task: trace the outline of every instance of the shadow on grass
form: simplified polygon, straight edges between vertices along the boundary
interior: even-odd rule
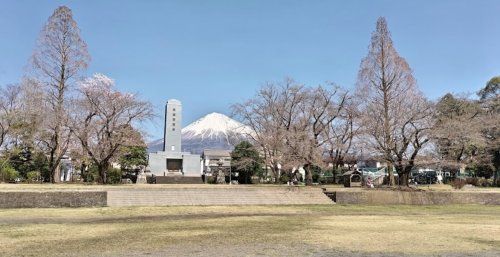
[[[0,220],[0,225],[12,225],[16,224],[20,225],[27,224],[105,224],[129,222],[159,222],[163,221],[190,220],[202,220],[218,218],[230,218],[253,217],[288,217],[301,215],[302,214],[282,213],[249,213],[227,213],[219,214],[215,213],[183,214],[153,215],[142,215],[130,217],[107,217],[85,218],[47,218],[43,217],[12,220]]]
[[[180,244],[184,245],[213,246],[228,244],[246,243],[250,244],[272,242],[286,242],[288,233],[292,231],[296,232],[307,225],[307,221],[298,215],[292,214],[249,214],[240,213],[223,215],[211,214],[207,218],[204,214],[188,215],[176,215],[148,217],[144,220],[140,217],[112,219],[103,219],[92,222],[88,221],[75,224],[81,225],[89,225],[89,235],[76,238],[69,237],[61,242],[55,243],[50,234],[40,236],[40,238],[30,242],[25,242],[20,245],[24,256],[99,256],[114,255],[118,256],[131,251],[156,251]],[[104,235],[92,236],[92,225],[99,226],[113,226],[114,228]],[[62,225],[72,226],[76,223],[71,222]]]

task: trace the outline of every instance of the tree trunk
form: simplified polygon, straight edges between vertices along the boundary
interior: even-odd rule
[[[64,84],[59,86],[57,102],[57,106],[55,108],[56,122],[56,126],[54,130],[54,142],[53,149],[51,154],[52,162],[51,168],[52,174],[52,183],[58,183],[62,181],[60,177],[61,173],[60,168],[60,159],[64,153],[62,151],[61,146],[62,134],[61,129],[61,125],[63,114],[63,108],[64,88]],[[61,75],[61,79],[64,79],[64,65]]]
[[[56,149],[53,149],[50,154],[49,161],[49,179],[51,183],[59,183],[60,181],[60,167],[59,162],[57,159],[58,153],[57,155]]]
[[[403,171],[401,165],[399,163],[395,163],[397,164],[394,166],[395,170],[398,175],[397,183],[398,187],[401,183],[402,175]],[[396,181],[394,177],[395,183]]]
[[[87,175],[88,176],[86,171],[86,167],[87,167],[85,163],[83,161],[80,168],[81,179],[85,182],[89,182],[88,181]]]
[[[405,172],[401,172],[403,173],[398,173],[399,179],[399,186],[403,186],[407,187],[409,186],[408,181],[408,174]]]
[[[280,173],[280,169],[277,167],[278,166],[273,164],[271,168],[272,171],[275,179],[274,183],[277,184],[281,183],[279,182],[281,174]]]
[[[107,178],[107,171],[109,167],[109,165],[108,163],[104,163],[102,164],[98,164],[97,166],[100,179],[100,183],[105,184],[107,184],[108,183]]]
[[[304,169],[306,174],[304,175],[306,175],[306,179],[305,181],[306,185],[311,186],[313,183],[312,173],[311,170],[311,166],[310,164],[306,164],[305,166],[304,164]]]
[[[51,183],[59,183],[61,182],[61,178],[60,176],[61,172],[60,167],[60,163],[57,161],[55,156],[54,156],[52,157],[51,157],[49,162],[50,178],[49,178]]]
[[[54,178],[53,182],[56,183],[60,183],[61,181],[61,173],[60,156],[61,158],[64,153],[62,153],[62,149],[61,148],[60,143],[58,143],[56,148],[55,155],[55,161],[54,165],[56,165],[53,167],[54,171],[53,174]],[[58,138],[60,138],[59,136]]]
[[[494,185],[496,186],[500,186],[500,150],[496,149],[493,154],[493,158],[494,174]]]
[[[332,170],[333,182],[335,185],[336,183],[336,175],[338,167],[336,166],[334,166]]]
[[[414,165],[412,161],[409,161],[411,162],[407,165],[399,164],[396,166],[396,170],[398,174],[398,178],[399,186],[409,187],[409,179],[411,171]]]
[[[55,167],[54,166],[53,179],[53,183],[60,183],[61,181],[61,170],[60,163],[57,163]]]
[[[387,166],[388,176],[389,180],[389,184],[390,186],[394,186],[395,185],[395,181],[393,169],[393,165],[389,163]]]

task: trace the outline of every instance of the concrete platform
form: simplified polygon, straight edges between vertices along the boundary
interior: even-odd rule
[[[238,186],[228,187],[223,187],[214,186],[198,188],[194,187],[182,188],[164,188],[160,190],[148,190],[144,189],[130,190],[108,190],[107,206],[163,206],[186,205],[294,205],[317,204],[334,204],[334,202],[323,193],[322,189],[318,188],[280,187],[242,187]]]
[[[80,186],[73,188],[62,188],[52,185],[46,187],[42,186],[22,190],[18,187],[12,187],[13,190],[0,189],[0,208],[35,208],[80,207],[96,207],[109,206],[113,207],[130,206],[164,206],[197,205],[203,206],[214,205],[295,205],[318,204],[335,204],[332,200],[326,196],[321,188],[270,186],[217,185],[189,185],[141,185],[119,186]]]
[[[117,206],[163,206],[196,205],[204,206],[215,205],[288,205],[355,204],[382,205],[400,204],[423,205],[466,204],[479,204],[500,205],[500,191],[495,190],[483,191],[405,191],[374,189],[365,189],[325,188],[325,192],[321,187],[302,187],[275,185],[220,185],[198,184],[175,184],[153,185],[149,184],[133,185],[76,185],[68,184],[62,185],[42,184],[40,185],[0,185],[0,208],[37,208]]]

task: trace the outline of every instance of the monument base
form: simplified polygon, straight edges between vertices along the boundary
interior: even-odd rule
[[[201,176],[197,177],[187,176],[177,176],[171,175],[173,176],[157,176],[155,177],[156,181],[156,184],[203,184],[203,180],[202,180]]]

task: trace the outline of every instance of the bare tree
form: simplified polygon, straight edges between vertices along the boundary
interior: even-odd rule
[[[0,89],[0,148],[4,147],[9,137],[15,137],[15,131],[18,123],[22,115],[21,112],[21,107],[22,101],[21,97],[22,93],[21,90],[21,86],[17,85],[8,85],[5,87]]]
[[[17,147],[21,144],[33,146],[35,135],[38,131],[41,119],[41,104],[43,101],[42,97],[43,93],[40,89],[36,81],[28,78],[23,78],[19,84],[9,85],[0,89],[0,145],[3,149],[10,144]]]
[[[15,112],[16,112],[14,122],[15,126],[11,128],[10,135],[10,143],[15,147],[25,147],[29,148],[38,146],[36,138],[40,131],[40,126],[44,118],[43,116],[45,108],[44,107],[44,93],[39,82],[33,78],[24,77],[18,85],[16,85],[17,89],[12,92],[15,92],[18,103]]]
[[[285,152],[287,145],[287,135],[296,121],[300,103],[303,103],[302,85],[296,83],[291,79],[285,79],[285,82],[274,84],[269,82],[261,88],[253,98],[241,104],[235,104],[232,106],[233,114],[241,119],[241,121],[252,129],[253,133],[249,135],[257,146],[260,147],[266,167],[270,168],[277,183],[280,177],[281,168],[290,168],[285,166],[291,163],[291,156],[287,156]]]
[[[360,131],[359,120],[359,112],[357,109],[357,104],[351,96],[348,96],[344,101],[342,108],[338,108],[338,112],[333,115],[337,116],[330,123],[328,127],[325,131],[324,137],[328,140],[327,141],[324,147],[328,157],[333,166],[333,175],[335,181],[336,171],[344,165],[347,157],[353,159],[355,154],[353,151],[354,145],[355,147],[357,137]]]
[[[306,184],[312,184],[312,168],[317,167],[324,168],[326,163],[325,160],[325,146],[333,140],[334,134],[329,133],[331,125],[341,118],[341,114],[344,110],[348,97],[348,93],[333,85],[326,88],[320,86],[313,88],[305,88],[303,94],[304,94],[303,101],[300,105],[300,112],[296,114],[298,117],[297,121],[287,135],[287,139],[290,153],[290,155],[298,157],[297,166],[303,166],[306,173]]]
[[[143,146],[144,142],[140,133],[134,128],[134,124],[153,118],[153,110],[152,105],[148,102],[140,100],[135,94],[122,93],[114,89],[114,81],[104,75],[97,74],[92,77],[85,80],[80,86],[81,97],[75,100],[74,109],[72,117],[72,129],[81,144],[83,151],[98,169],[101,183],[107,183],[107,172],[110,166],[111,162],[115,160],[119,151],[122,146]]]
[[[67,6],[61,6],[56,9],[45,25],[41,32],[34,52],[31,61],[33,67],[36,74],[44,84],[46,93],[45,95],[47,104],[44,109],[45,121],[42,125],[42,132],[39,139],[43,144],[46,151],[49,157],[49,166],[52,182],[60,182],[60,161],[67,150],[70,139],[70,130],[67,124],[68,119],[66,109],[68,93],[71,84],[79,73],[87,67],[90,57],[87,51],[87,46],[80,36],[80,31],[72,16],[72,12]]]
[[[306,184],[312,184],[312,168],[317,167],[323,167],[325,163],[324,146],[331,140],[334,135],[327,132],[335,120],[340,118],[341,114],[344,110],[348,94],[335,86],[310,88],[296,83],[290,78],[281,83],[273,84],[269,83],[260,90],[255,97],[244,103],[233,105],[233,112],[247,125],[255,132],[253,138],[262,150],[266,165],[270,167],[277,181],[281,170],[288,172],[303,166],[306,173]]]
[[[368,55],[362,60],[357,83],[357,93],[362,102],[361,106],[363,115],[362,120],[365,134],[370,145],[390,164],[388,168],[391,185],[395,185],[392,168],[395,167],[400,179],[400,184],[408,185],[407,177],[414,165],[418,153],[428,141],[427,132],[430,128],[429,120],[431,113],[431,106],[418,89],[410,68],[405,59],[400,56],[394,47],[385,18],[378,18],[376,29],[372,34],[371,42]]]

